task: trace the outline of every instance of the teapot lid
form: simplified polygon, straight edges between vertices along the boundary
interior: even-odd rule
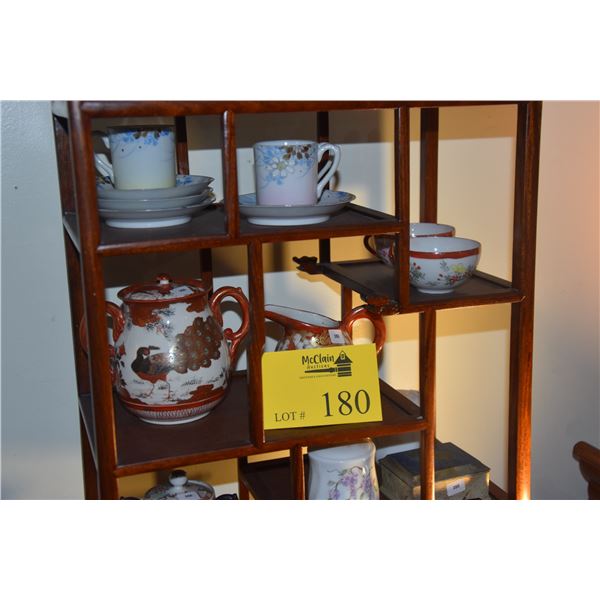
[[[171,472],[169,479],[169,484],[161,484],[151,489],[145,494],[144,499],[155,500],[211,500],[215,498],[215,492],[213,487],[206,483],[201,481],[188,480],[187,475],[185,470],[179,469]]]
[[[121,300],[126,301],[142,302],[147,301],[151,302],[169,300],[181,300],[186,298],[190,298],[199,294],[206,294],[207,290],[202,287],[202,282],[195,280],[182,280],[178,281],[174,280],[167,274],[160,274],[156,276],[156,281],[152,283],[135,284],[121,290],[118,295]]]

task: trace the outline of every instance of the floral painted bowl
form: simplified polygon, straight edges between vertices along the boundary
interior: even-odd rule
[[[380,235],[365,236],[363,242],[367,250],[387,265],[393,267],[396,259],[396,247],[394,234],[378,234]],[[434,236],[447,237],[455,236],[455,228],[450,225],[434,223],[410,223],[410,238]]]
[[[469,239],[453,237],[422,237],[410,239],[410,268],[409,277],[410,283],[420,291],[425,293],[436,294],[449,293],[466,282],[473,274],[479,262],[481,249],[481,243]]]

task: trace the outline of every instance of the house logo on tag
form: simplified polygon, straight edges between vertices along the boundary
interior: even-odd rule
[[[303,372],[311,374],[318,373],[326,373],[335,374],[339,377],[348,377],[352,375],[352,366],[351,368],[352,361],[342,349],[336,359],[334,355],[328,355],[326,358],[328,362],[333,362],[334,366],[330,366],[323,368],[310,368],[314,363],[307,365],[310,367]],[[321,360],[317,363],[321,364],[326,361]],[[305,360],[303,357],[303,365]]]

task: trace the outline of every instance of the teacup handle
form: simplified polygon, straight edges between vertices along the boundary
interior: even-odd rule
[[[102,175],[109,178],[114,184],[114,173],[112,165],[105,154],[95,153],[94,154],[95,167]],[[103,131],[93,131],[92,135],[101,139],[107,149],[110,149],[110,142],[108,137]]]
[[[337,170],[341,156],[341,151],[340,146],[326,142],[318,144],[318,161],[320,162],[325,152],[329,151],[333,156],[332,161],[327,163],[319,172],[317,178],[318,182],[317,187],[317,199],[320,199],[324,188]]]
[[[375,248],[371,246],[371,241],[375,242],[374,241],[374,237],[371,235],[367,236],[363,236],[363,242],[364,246],[372,255],[377,256],[377,254]]]
[[[114,173],[113,168],[104,154],[94,154],[95,167],[100,173],[102,175],[109,178],[114,183]]]
[[[242,309],[242,322],[238,330],[234,333],[231,328],[227,328],[223,332],[224,337],[229,343],[230,366],[233,367],[237,360],[241,342],[248,332],[249,328],[249,302],[241,289],[230,286],[223,286],[214,292],[209,301],[209,306],[215,317],[222,327],[223,321],[220,304],[223,298],[228,297],[235,298]]]
[[[345,330],[347,334],[351,337],[352,329],[353,324],[357,321],[364,318],[370,320],[373,324],[375,329],[374,336],[374,342],[376,346],[376,351],[378,355],[384,346],[386,334],[385,324],[381,315],[372,312],[367,309],[365,305],[362,305],[351,310],[343,319],[340,326]]]

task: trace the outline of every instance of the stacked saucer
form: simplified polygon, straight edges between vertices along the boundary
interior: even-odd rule
[[[334,214],[341,211],[356,199],[355,195],[341,191],[324,190],[320,199],[315,205],[280,205],[274,206],[257,204],[255,192],[238,196],[240,212],[250,223],[267,226],[297,226],[315,224],[325,222]]]
[[[184,224],[190,221],[192,217],[215,201],[215,196],[210,185],[214,178],[205,176],[185,175],[177,175],[175,186],[168,188],[141,190],[117,190],[110,182],[102,181],[97,182],[98,206],[100,216],[109,226],[117,228],[147,228],[166,227]]]

